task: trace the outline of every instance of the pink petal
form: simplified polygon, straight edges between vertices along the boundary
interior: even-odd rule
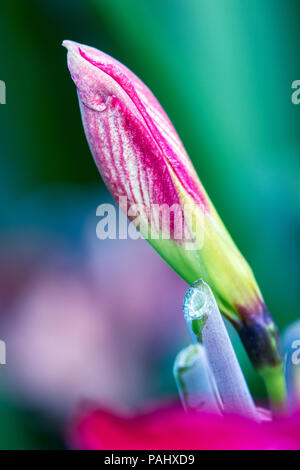
[[[223,418],[218,416],[199,413],[191,414],[184,413],[182,409],[177,407],[169,407],[135,417],[122,417],[108,411],[91,409],[85,412],[75,420],[71,429],[71,443],[76,448],[83,449],[130,450],[147,449],[174,450],[179,449],[188,450],[195,449],[209,450],[213,449],[224,450],[243,450],[264,449],[268,450],[283,449],[300,449],[300,438],[299,433],[297,439],[291,438],[280,430],[280,426],[273,423],[259,424],[241,418],[237,416],[227,416]],[[299,431],[299,420],[297,420],[297,428]],[[285,426],[289,427],[288,421]]]

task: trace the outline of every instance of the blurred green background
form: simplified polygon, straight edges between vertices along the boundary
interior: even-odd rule
[[[213,202],[237,244],[253,269],[266,301],[281,330],[289,323],[299,317],[298,308],[300,296],[300,161],[300,107],[291,103],[291,82],[300,78],[300,3],[296,0],[52,0],[11,0],[1,4],[0,21],[0,79],[7,83],[7,105],[0,105],[1,203],[1,229],[4,234],[16,227],[22,215],[22,202],[31,195],[50,187],[60,187],[103,186],[89,151],[83,131],[75,90],[66,66],[66,52],[61,46],[62,40],[67,38],[99,48],[126,64],[151,88],[171,118]],[[40,448],[61,446],[49,430],[43,434],[40,423],[38,438],[31,429],[33,419],[28,417],[28,412],[10,404],[11,414],[4,398],[0,411],[0,446]],[[263,396],[263,386],[241,352],[241,357],[252,390],[259,396]],[[7,423],[14,413],[17,433],[7,433]]]

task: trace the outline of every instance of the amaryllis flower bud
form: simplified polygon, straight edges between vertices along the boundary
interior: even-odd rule
[[[173,126],[161,106],[143,82],[121,63],[96,49],[70,41],[64,41],[63,45],[68,49],[68,66],[77,89],[84,128],[91,151],[104,181],[118,203],[121,197],[127,197],[127,213],[132,220],[140,212],[139,228],[148,241],[171,266],[190,284],[200,278],[204,279],[212,289],[221,311],[235,326],[255,366],[265,375],[269,375],[271,368],[281,368],[281,358],[278,349],[278,335],[276,327],[267,309],[250,267],[239,252],[212,205]],[[152,215],[152,207],[168,208],[172,211],[169,230]],[[180,235],[177,222],[182,214],[184,229]]]

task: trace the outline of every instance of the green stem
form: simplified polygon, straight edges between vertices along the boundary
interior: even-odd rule
[[[283,369],[283,365],[279,332],[277,327],[265,306],[262,314],[257,317],[248,319],[239,330],[239,334],[245,348],[256,370],[264,379],[271,407],[275,416],[287,413],[287,396],[286,387]]]
[[[286,413],[287,409],[287,397],[286,386],[283,369],[283,364],[278,365],[273,367],[264,367],[259,370],[260,374],[264,379],[270,403],[274,415],[281,415]]]

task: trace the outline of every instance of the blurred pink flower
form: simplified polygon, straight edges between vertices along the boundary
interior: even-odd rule
[[[87,407],[76,417],[70,427],[69,442],[73,448],[85,450],[180,450],[292,450],[300,450],[300,414],[293,417],[259,424],[237,416],[220,416],[201,413],[185,413],[181,407],[171,406],[136,416],[121,416],[102,409]]]
[[[48,410],[64,415],[72,413],[82,400],[100,400],[110,406],[120,405],[126,407],[140,405],[144,400],[153,399],[162,392],[163,363],[170,362],[168,383],[173,386],[171,364],[177,349],[181,348],[188,336],[180,310],[186,286],[143,240],[100,241],[92,237],[90,227],[87,231],[90,238],[85,239],[85,257],[68,252],[57,245],[43,249],[43,258],[34,255],[27,245],[17,251],[13,244],[2,259],[3,288],[0,292],[0,301],[2,305],[1,336],[6,341],[9,366],[3,370],[3,381],[18,397]]]

